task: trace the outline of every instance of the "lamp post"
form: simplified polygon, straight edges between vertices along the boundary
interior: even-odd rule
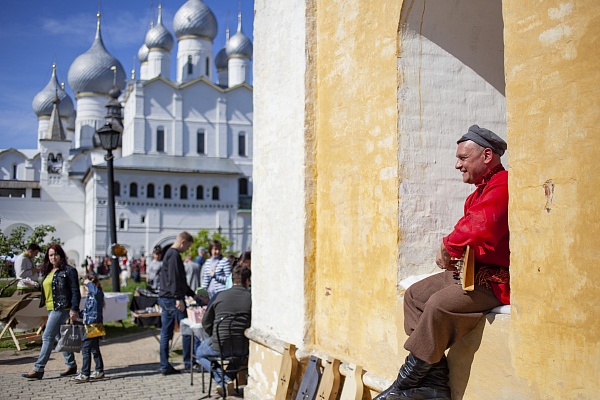
[[[108,186],[108,201],[110,232],[110,249],[111,263],[110,268],[112,279],[112,292],[120,292],[119,277],[119,267],[117,257],[115,253],[115,247],[117,243],[115,212],[114,181],[113,159],[114,157],[112,151],[118,148],[120,144],[121,135],[123,131],[122,118],[121,111],[122,107],[118,99],[121,92],[116,83],[116,67],[112,67],[114,74],[113,86],[109,92],[110,99],[106,106],[107,109],[106,124],[96,131],[101,145],[107,152],[104,158],[107,162]]]

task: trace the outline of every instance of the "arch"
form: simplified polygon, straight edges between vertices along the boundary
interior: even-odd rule
[[[129,197],[137,198],[138,196],[138,187],[137,183],[133,182],[130,184],[129,193]]]
[[[218,186],[214,186],[212,189],[212,200],[216,201],[219,200],[220,200],[220,191]]]
[[[243,132],[239,132],[238,137],[238,155],[241,157],[245,157],[248,155],[247,152],[247,137],[246,133],[242,131]]]
[[[163,126],[158,126],[156,132],[156,151],[159,152],[165,152],[165,130]]]
[[[163,193],[163,198],[166,199],[170,199],[172,198],[171,189],[171,185],[167,184],[164,186]]]
[[[155,196],[155,188],[154,184],[151,183],[147,185],[146,196],[148,198],[154,198]]]
[[[188,198],[188,189],[186,185],[182,185],[180,188],[180,199],[185,200],[189,199]]]
[[[203,200],[204,198],[204,190],[203,185],[198,185],[196,189],[196,200]]]
[[[197,153],[201,155],[205,155],[206,153],[206,134],[204,129],[200,128],[197,131],[197,135],[196,139],[197,145]]]
[[[248,185],[248,179],[244,177],[239,179],[239,195],[247,195],[249,194]]]
[[[114,195],[116,196],[120,196],[120,182],[118,181],[114,181],[113,190]]]

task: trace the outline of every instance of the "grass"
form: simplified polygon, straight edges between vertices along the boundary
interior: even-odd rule
[[[105,336],[108,338],[114,338],[136,333],[142,332],[147,328],[138,326],[132,321],[128,303],[128,318],[120,322],[108,322],[104,324],[107,335]],[[145,282],[137,283],[131,279],[127,279],[126,286],[120,288],[121,293],[128,293],[130,302],[137,287],[145,288]],[[0,341],[0,350],[16,350],[16,347],[11,339],[5,341]],[[105,292],[112,292],[112,281],[110,277],[99,280]],[[14,284],[3,293],[3,297],[10,297],[16,288]],[[21,348],[30,348],[39,347],[41,343],[31,343],[27,344],[20,344]],[[0,280],[0,290],[9,283],[12,280]],[[5,333],[6,338],[9,333]]]

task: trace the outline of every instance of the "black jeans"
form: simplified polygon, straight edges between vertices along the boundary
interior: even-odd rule
[[[99,343],[100,337],[95,337],[97,338],[86,339],[83,341],[82,348],[82,359],[83,363],[81,371],[81,375],[82,374],[89,377],[91,368],[91,361],[90,354],[93,355],[95,364],[95,371],[99,372],[103,372],[104,370],[103,360],[100,352]]]

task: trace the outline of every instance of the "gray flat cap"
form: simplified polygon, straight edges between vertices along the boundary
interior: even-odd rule
[[[457,142],[457,144],[465,141],[470,140],[476,143],[485,148],[490,148],[493,152],[499,154],[501,157],[507,149],[507,143],[501,138],[493,132],[485,128],[481,128],[477,125],[472,125],[469,129],[467,133],[460,138]]]
[[[200,252],[207,252],[207,249],[205,247],[201,247],[197,250]]]

